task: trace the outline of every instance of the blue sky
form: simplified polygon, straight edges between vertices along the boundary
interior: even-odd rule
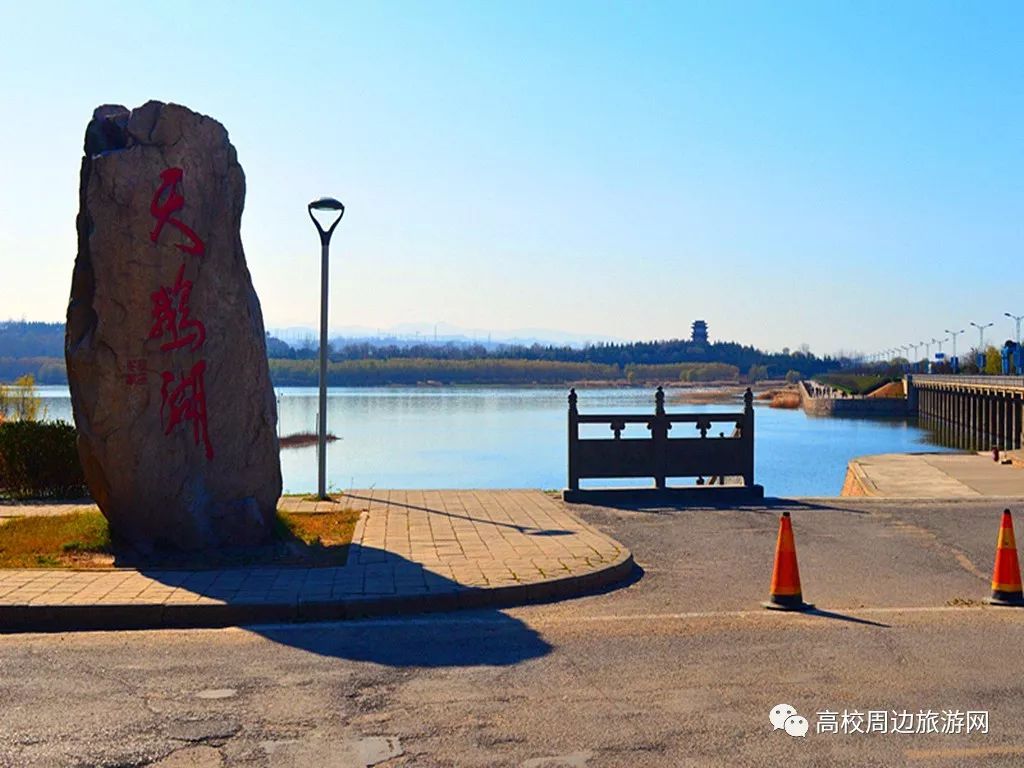
[[[1003,311],[1024,313],[1024,55],[1024,4],[1011,2],[391,3],[141,3],[107,6],[104,15],[78,3],[1,2],[0,135],[5,155],[0,204],[0,318],[63,319],[75,249],[74,221],[83,130],[96,104],[139,105],[152,98],[185,104],[226,124],[249,184],[242,238],[268,327],[317,324],[318,242],[304,210],[307,200],[326,193],[348,205],[333,246],[331,325],[386,328],[403,322],[439,322],[500,332],[529,326],[627,338],[686,336],[692,318],[707,318],[713,336],[775,349],[807,343],[817,352],[876,349],[940,335],[944,328],[994,320],[1001,338],[1010,332]]]

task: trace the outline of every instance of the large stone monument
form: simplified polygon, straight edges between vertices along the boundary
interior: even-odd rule
[[[116,535],[143,549],[165,545],[191,550],[258,543],[270,536],[281,487],[276,405],[270,380],[261,308],[247,268],[239,231],[245,192],[244,175],[223,125],[181,106],[152,101],[132,111],[120,106],[99,106],[87,128],[81,172],[77,254],[67,318],[65,353],[80,455],[88,486]]]

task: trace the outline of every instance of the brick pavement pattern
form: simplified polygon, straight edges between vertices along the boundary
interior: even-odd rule
[[[266,621],[345,618],[354,616],[512,604],[579,594],[625,579],[632,571],[632,557],[627,548],[581,521],[559,500],[537,490],[376,490],[345,493],[335,504],[285,496],[278,506],[288,512],[321,512],[336,505],[361,511],[344,567],[258,567],[215,570],[85,570],[21,569],[0,571],[0,630],[108,627],[215,626]]]

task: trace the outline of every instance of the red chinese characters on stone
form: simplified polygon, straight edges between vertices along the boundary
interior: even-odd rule
[[[169,351],[186,347],[196,352],[203,344],[206,337],[205,327],[203,323],[190,317],[188,304],[193,282],[184,278],[185,263],[179,268],[174,285],[170,287],[163,286],[151,294],[153,323],[148,339],[171,337],[160,346],[161,351]]]
[[[205,386],[206,360],[200,359],[187,373],[175,374],[171,369],[161,372],[161,422],[165,435],[170,435],[176,428],[190,425],[195,446],[202,445],[207,459],[212,461],[214,452],[209,435]],[[151,293],[152,326],[148,338],[164,340],[160,347],[162,353],[183,349],[195,352],[202,348],[206,339],[205,324],[190,316],[189,304],[193,283],[185,278],[185,262],[179,266],[173,286],[162,286]],[[150,235],[151,242],[158,243],[165,224],[170,224],[189,240],[189,244],[176,243],[175,247],[190,255],[204,256],[206,246],[193,230],[173,215],[184,207],[184,196],[177,190],[183,176],[182,168],[169,168],[160,173],[161,183],[153,197],[150,208],[156,224]],[[130,375],[139,375],[129,367]],[[144,369],[141,375],[144,384]]]
[[[124,376],[126,384],[130,386],[137,386],[146,384],[147,379],[146,375],[147,371],[146,358],[140,359],[130,359],[127,363],[127,371]]]
[[[195,445],[203,444],[206,458],[210,461],[214,456],[214,451],[209,437],[204,380],[206,365],[205,360],[200,360],[193,366],[188,374],[184,374],[176,381],[173,373],[169,371],[162,372],[161,398],[162,396],[161,419],[165,426],[165,435],[169,435],[177,426],[191,423]]]
[[[192,242],[188,245],[177,243],[174,247],[193,255],[202,256],[205,251],[205,245],[195,232],[183,222],[171,215],[184,208],[185,197],[178,192],[178,185],[183,177],[183,170],[179,168],[168,168],[160,174],[162,183],[155,193],[151,202],[150,210],[157,223],[150,235],[151,242],[157,243],[165,224],[171,224]]]

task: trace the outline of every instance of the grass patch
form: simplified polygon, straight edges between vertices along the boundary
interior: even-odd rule
[[[42,567],[70,567],[96,560],[104,561],[108,565],[113,562],[110,532],[106,520],[100,512],[89,511],[61,515],[15,518],[4,524],[0,524],[0,567],[7,568]]]
[[[105,568],[122,565],[137,567],[148,565],[197,569],[265,565],[343,565],[360,511],[346,508],[318,513],[301,513],[277,512],[273,540],[264,546],[196,553],[159,552],[144,557],[135,552],[118,547],[112,538],[106,518],[98,511],[89,510],[62,515],[14,518],[0,525],[0,568]]]
[[[341,497],[343,494],[335,492],[335,493],[327,492],[327,499],[321,499],[317,494],[313,493],[304,494],[300,495],[301,500],[309,502],[319,502],[324,501],[334,503],[342,503]]]
[[[336,511],[305,513],[290,513],[279,511],[277,515],[279,530],[283,530],[285,536],[294,538],[311,547],[322,547],[327,548],[348,545],[351,541],[355,526],[360,514],[358,510],[345,509]]]

